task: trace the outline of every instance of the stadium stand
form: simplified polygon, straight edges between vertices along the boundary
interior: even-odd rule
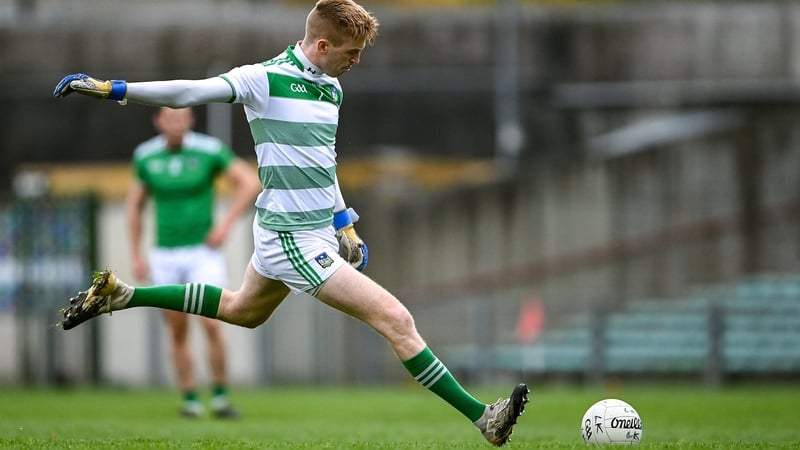
[[[587,313],[577,314],[558,328],[547,330],[532,344],[505,343],[493,346],[491,362],[494,370],[529,373],[543,375],[588,374],[599,370],[606,375],[704,375],[710,370],[720,370],[719,376],[746,375],[788,375],[800,373],[800,276],[761,276],[728,286],[703,286],[684,299],[644,299],[630,302],[621,310],[608,313],[604,317]],[[478,353],[474,346],[447,349],[446,357],[450,366],[466,371],[477,369],[476,364]],[[708,366],[716,361],[719,367]]]

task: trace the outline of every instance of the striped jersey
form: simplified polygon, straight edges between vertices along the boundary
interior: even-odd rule
[[[336,160],[335,143],[342,93],[338,80],[325,74],[308,60],[298,45],[291,45],[280,55],[263,63],[240,66],[220,76],[232,86],[233,94],[230,102],[243,104],[255,146],[262,191],[256,201],[258,224],[264,228],[275,231],[291,231],[317,229],[331,225],[335,198],[335,180]]]
[[[184,136],[182,147],[178,149],[169,149],[165,139],[161,134],[142,143],[134,149],[133,162],[135,176],[147,189],[153,199],[155,222],[155,238],[157,247],[176,247],[202,244],[213,225],[214,180],[220,174],[225,172],[236,156],[231,149],[219,139],[189,130]]]

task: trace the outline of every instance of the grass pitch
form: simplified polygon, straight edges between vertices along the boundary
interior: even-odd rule
[[[69,389],[65,390],[0,388],[0,447],[26,449],[269,449],[274,448],[423,449],[461,449],[492,448],[463,416],[417,385],[382,388],[338,388],[313,386],[288,388],[234,389],[231,396],[244,415],[239,421],[220,421],[207,417],[191,421],[177,417],[178,393],[174,390]],[[582,388],[558,386],[532,386],[532,400],[516,428],[508,449],[585,449],[579,430],[582,413],[596,400],[612,397],[623,399],[636,407],[643,420],[643,449],[777,449],[800,448],[800,385],[734,387],[715,390],[696,386],[660,384],[656,385],[617,385],[612,388]],[[509,393],[512,385],[495,388],[475,388],[472,392],[487,403]]]

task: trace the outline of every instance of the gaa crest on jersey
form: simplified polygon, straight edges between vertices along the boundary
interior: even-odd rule
[[[327,268],[331,266],[334,261],[325,251],[314,258],[317,263],[323,268]]]
[[[330,93],[331,97],[335,104],[339,102],[339,93],[338,89],[334,86],[330,86]]]

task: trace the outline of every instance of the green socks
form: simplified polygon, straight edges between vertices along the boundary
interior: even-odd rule
[[[473,397],[462,388],[442,362],[436,357],[430,349],[426,347],[422,352],[402,363],[406,368],[422,386],[428,389],[436,394],[458,410],[473,422],[479,419],[487,406]]]
[[[212,390],[212,395],[215,397],[224,397],[227,395],[227,391],[225,386],[223,385],[215,385]]]
[[[132,296],[125,308],[145,306],[154,307],[188,313],[212,318],[216,318],[217,311],[222,293],[222,288],[200,283],[188,283],[184,285],[171,285],[151,287],[139,287],[135,288]]]
[[[183,394],[184,401],[187,402],[196,402],[198,401],[198,397],[196,391],[192,390],[188,390],[190,391],[185,391]]]

